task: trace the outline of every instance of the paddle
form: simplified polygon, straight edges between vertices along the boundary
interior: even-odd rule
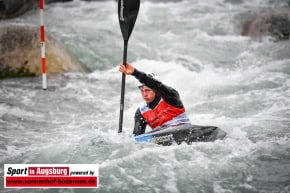
[[[138,13],[140,5],[140,0],[118,0],[118,14],[119,22],[124,42],[123,63],[125,66],[127,62],[127,53],[128,41],[134,26]],[[120,107],[119,128],[118,133],[122,132],[123,118],[124,101],[125,89],[125,80],[126,76],[123,72],[122,77],[121,94]]]

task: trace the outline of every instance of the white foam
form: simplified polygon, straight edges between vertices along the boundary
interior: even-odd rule
[[[18,107],[9,106],[3,103],[1,103],[0,106],[0,116],[2,116],[6,114],[12,115],[17,117],[28,118],[44,118],[44,115],[40,114],[37,114],[33,112],[29,111],[26,110]]]

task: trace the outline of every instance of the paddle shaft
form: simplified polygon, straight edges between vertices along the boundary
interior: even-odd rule
[[[118,133],[121,133],[122,132],[123,120],[124,102],[125,90],[126,74],[124,73],[122,73],[122,79],[121,92],[120,109],[119,124],[119,128]],[[127,59],[127,54],[128,40],[124,40],[124,44],[123,61],[123,65],[125,65],[126,67]]]
[[[124,42],[123,63],[126,67],[127,59],[127,50],[128,42],[129,38],[134,26],[138,13],[140,5],[140,0],[118,0],[118,15],[120,27],[122,34]],[[125,82],[126,74],[122,73],[122,77],[121,94],[120,109],[119,126],[118,133],[122,133],[123,117],[124,106],[125,86]]]

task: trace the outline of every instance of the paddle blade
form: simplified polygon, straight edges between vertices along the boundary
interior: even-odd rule
[[[137,18],[140,5],[140,0],[118,0],[118,14],[119,22],[122,34],[124,40],[129,40],[129,39]]]

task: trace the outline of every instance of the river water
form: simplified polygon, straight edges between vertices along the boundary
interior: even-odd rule
[[[59,40],[91,69],[91,73],[85,74],[69,73],[62,75],[48,76],[48,91],[41,90],[41,78],[6,79],[0,81],[0,163],[57,164],[100,164],[100,189],[3,189],[3,167],[0,168],[1,180],[1,192],[66,193],[93,192],[132,192],[183,193],[188,192],[243,193],[290,192],[290,46],[289,41],[275,42],[268,37],[255,40],[240,35],[243,23],[257,13],[282,7],[287,7],[287,2],[283,0],[185,0],[166,2],[142,1],[134,30],[129,41],[128,60],[140,70],[147,72],[156,72],[162,81],[178,90],[193,124],[208,125],[215,125],[226,131],[228,135],[226,139],[213,142],[175,145],[168,147],[134,142],[131,137],[135,110],[142,100],[137,88],[138,82],[131,76],[127,76],[124,115],[123,133],[117,134],[118,127],[121,79],[117,66],[122,59],[123,42],[117,18],[117,6],[115,1],[95,2],[74,1],[67,3],[50,4],[45,7],[45,20],[46,30]],[[27,23],[39,26],[39,10],[34,10],[21,17],[7,22]]]

